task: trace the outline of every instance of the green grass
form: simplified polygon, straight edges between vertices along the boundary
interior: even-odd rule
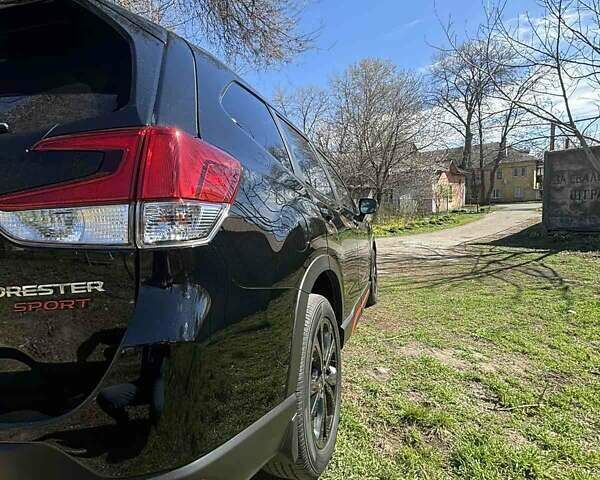
[[[485,215],[486,211],[474,212],[461,211],[459,212],[452,212],[445,214],[439,214],[419,218],[409,219],[400,217],[395,219],[389,219],[373,225],[373,229],[375,236],[381,237],[388,236],[400,236],[421,233],[426,233],[455,227],[467,224],[480,219]]]
[[[335,457],[323,478],[327,480],[406,479],[600,479],[600,288],[597,277],[600,270],[600,241],[594,237],[542,237],[538,227],[498,244],[471,248],[459,261],[422,262],[404,269],[403,274],[382,280],[380,304],[366,312],[357,332],[344,351],[344,389],[341,425]]]

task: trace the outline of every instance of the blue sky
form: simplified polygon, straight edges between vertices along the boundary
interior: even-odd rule
[[[380,57],[390,60],[402,68],[423,69],[430,63],[434,49],[427,44],[438,45],[443,44],[444,39],[438,18],[447,21],[450,14],[458,32],[474,29],[483,18],[482,0],[393,0],[308,0],[309,4],[303,17],[303,27],[309,32],[321,26],[321,33],[317,41],[317,48],[296,58],[291,64],[279,69],[262,72],[245,72],[241,75],[259,91],[269,98],[277,87],[290,88],[306,85],[325,85],[332,74],[343,71],[348,65],[366,57]],[[509,0],[506,13],[508,19],[528,10],[532,13],[539,11],[534,0]]]

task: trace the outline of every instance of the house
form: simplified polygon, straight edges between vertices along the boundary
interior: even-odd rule
[[[472,168],[467,172],[467,198],[470,203],[481,202],[480,195],[481,173],[481,151],[483,150],[483,167],[485,191],[487,195],[490,184],[491,175],[499,153],[501,157],[499,165],[494,175],[494,188],[492,189],[490,201],[496,203],[508,202],[506,203],[533,201],[541,199],[542,182],[540,176],[542,162],[525,150],[507,146],[501,153],[499,143],[488,143],[483,145],[482,150],[477,144],[473,146],[471,161]],[[447,150],[448,156],[456,163],[461,164],[463,147]]]
[[[534,156],[526,155],[517,155],[502,161],[495,174],[494,188],[491,197],[491,202],[520,202],[541,200],[541,181],[538,180],[539,168],[539,162]],[[489,167],[484,170],[487,179],[490,176],[492,169]]]
[[[466,173],[444,152],[415,152],[407,163],[392,174],[390,186],[384,193],[382,200],[383,209],[394,210],[407,210],[411,213],[419,213],[423,214],[443,212],[464,208],[466,196]]]
[[[490,201],[496,203],[505,202],[509,203],[541,200],[541,183],[538,177],[540,170],[541,161],[527,151],[508,147],[503,152],[501,161],[494,175],[494,188],[492,189]],[[486,161],[483,169],[486,189],[488,189],[494,165],[495,158]],[[474,186],[478,191],[480,183],[480,169],[477,162],[475,170],[475,179]],[[498,152],[498,144],[490,144],[490,150]]]

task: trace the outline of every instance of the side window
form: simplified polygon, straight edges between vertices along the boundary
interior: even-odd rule
[[[332,181],[338,194],[343,206],[352,212],[356,212],[355,206],[349,191],[341,179],[338,175],[334,170],[325,157],[319,152],[317,152],[322,162],[329,175],[329,177]]]
[[[283,141],[275,123],[265,103],[245,88],[236,83],[232,83],[228,88],[222,99],[222,103],[223,107],[235,123],[248,133],[253,139],[287,167],[291,168],[291,163],[284,145]]]
[[[321,164],[309,142],[286,122],[281,118],[282,130],[294,158],[302,174],[308,183],[316,190],[320,193],[330,198],[334,198],[333,191],[324,168]]]

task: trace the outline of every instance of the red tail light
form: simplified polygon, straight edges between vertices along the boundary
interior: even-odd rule
[[[153,128],[148,131],[145,150],[143,156],[144,160],[139,200],[170,199],[175,198],[220,203],[232,203],[238,187],[241,170],[239,162],[224,152],[207,143],[176,130],[163,128]]]
[[[15,239],[27,242],[82,244],[118,244],[131,237],[129,231],[114,233],[116,241],[105,241],[115,228],[115,212],[122,216],[128,215],[130,203],[138,202],[140,213],[138,217],[140,235],[137,240],[139,246],[158,246],[166,244],[181,244],[209,241],[236,195],[241,176],[241,165],[237,160],[214,146],[174,128],[146,127],[91,133],[47,139],[33,147],[36,152],[53,151],[75,152],[80,151],[100,152],[117,164],[110,172],[105,170],[84,179],[0,197],[0,228]],[[81,235],[82,241],[71,231],[77,227],[83,232],[91,231],[88,224],[103,221],[113,224],[99,227],[97,235],[92,237]],[[107,216],[104,206],[122,205],[119,211],[113,207]],[[53,235],[57,230],[62,235],[54,240]],[[144,218],[147,211],[150,218]]]
[[[32,149],[39,152],[52,151],[61,151],[68,152],[87,151],[102,152],[107,156],[115,153],[119,163],[114,173],[97,175],[81,180],[32,190],[0,197],[0,210],[20,210],[38,208],[122,203],[126,203],[132,200],[135,193],[135,178],[140,148],[147,129],[127,129],[52,138],[40,142]],[[35,171],[30,173],[35,176]]]

